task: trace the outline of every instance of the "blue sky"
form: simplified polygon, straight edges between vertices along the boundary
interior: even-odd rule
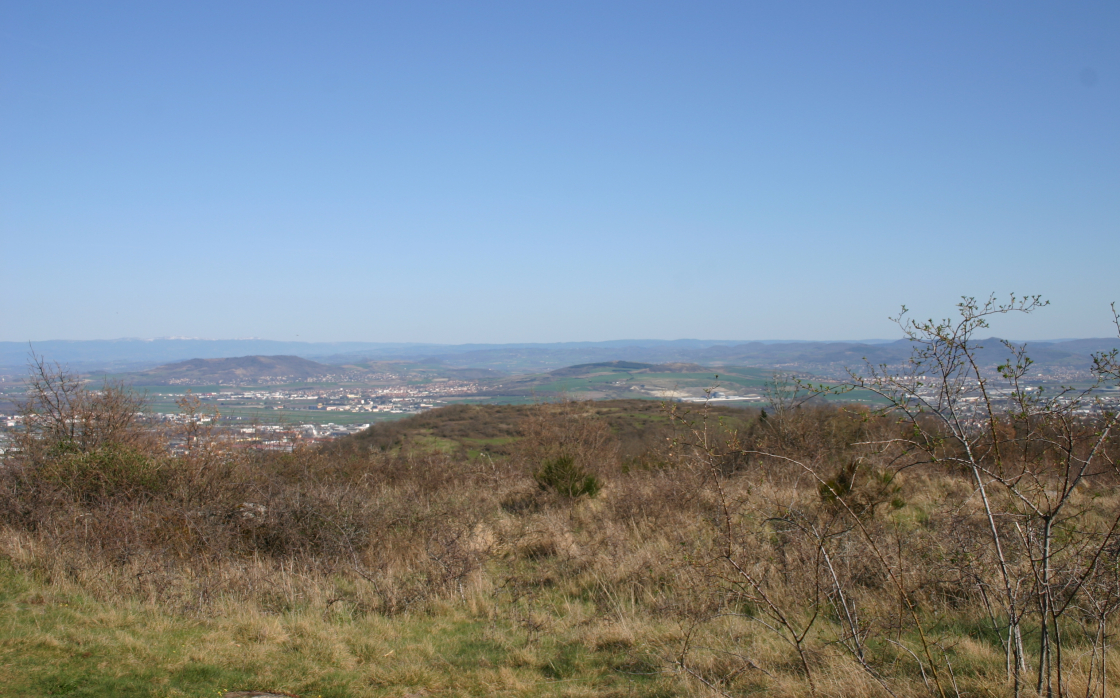
[[[523,342],[632,338],[845,339],[898,336],[886,319],[904,302],[922,315],[945,315],[961,294],[1041,293],[1053,302],[1041,314],[995,327],[1004,336],[1047,338],[1109,335],[1108,302],[1120,299],[1120,3],[674,3],[644,2],[468,3],[68,3],[4,1],[0,14],[0,341],[180,336],[322,341]]]

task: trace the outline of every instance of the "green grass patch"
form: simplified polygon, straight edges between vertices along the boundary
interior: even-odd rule
[[[632,666],[635,659],[615,646],[599,649],[581,636],[587,622],[562,623],[547,635],[529,635],[515,622],[492,616],[473,616],[462,607],[443,607],[424,612],[391,617],[353,615],[305,607],[279,614],[266,614],[234,603],[213,616],[198,618],[126,601],[113,605],[78,594],[59,593],[55,587],[0,561],[0,692],[7,697],[125,698],[218,697],[232,690],[280,691],[315,698],[441,694],[469,696],[507,695],[530,696],[565,695],[574,682],[588,695],[656,696],[672,694],[664,676],[631,676],[617,668]]]

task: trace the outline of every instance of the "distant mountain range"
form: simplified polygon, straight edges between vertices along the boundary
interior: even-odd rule
[[[541,344],[467,345],[281,342],[265,340],[163,340],[47,341],[30,346],[15,342],[0,342],[0,365],[9,373],[21,372],[30,350],[81,371],[135,372],[176,362],[246,356],[315,360],[318,366],[352,365],[380,361],[404,361],[442,366],[447,369],[490,369],[511,373],[541,372],[575,365],[619,361],[653,364],[688,363],[709,366],[745,366],[801,371],[823,375],[838,375],[846,367],[861,367],[866,359],[873,364],[900,364],[910,355],[911,345],[908,341],[824,342],[743,342],[727,340],[627,340]],[[1089,369],[1092,353],[1120,347],[1120,339],[1077,339],[1052,342],[1028,342],[1029,353],[1039,371],[1077,372]],[[989,339],[979,357],[983,364],[994,366],[1008,356],[998,339]],[[201,370],[201,364],[191,364],[176,371]],[[250,369],[231,367],[229,371]]]
[[[492,347],[453,352],[431,353],[425,359],[445,366],[489,368],[514,373],[546,371],[574,365],[621,361],[655,364],[692,363],[711,367],[726,366],[742,366],[806,372],[824,376],[841,376],[848,367],[859,369],[866,363],[896,365],[906,362],[914,346],[907,339],[892,342],[863,343],[849,342],[766,342],[693,344],[673,343],[614,345],[544,345],[517,347]],[[1120,349],[1120,339],[1086,339],[1055,342],[1027,342],[1028,350],[1037,370],[1052,372],[1085,372],[1091,365],[1092,353]],[[1008,358],[1009,353],[997,338],[981,341],[984,348],[977,355],[982,365],[994,367]]]
[[[448,345],[442,344],[342,342],[327,343],[293,342],[253,339],[224,340],[177,339],[119,339],[115,340],[52,340],[36,342],[0,342],[0,368],[23,368],[32,352],[80,370],[103,370],[136,371],[168,363],[198,358],[216,358],[257,355],[291,355],[335,364],[358,363],[373,360],[397,359],[412,360],[461,355],[510,357],[523,352],[530,356],[548,357],[553,351],[559,355],[576,354],[583,351],[625,355],[634,348],[654,349],[660,347],[674,351],[743,344],[734,340],[617,340],[598,342],[479,344]],[[478,361],[471,359],[467,363],[472,366]]]

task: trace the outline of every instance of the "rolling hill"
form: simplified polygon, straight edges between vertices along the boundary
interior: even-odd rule
[[[312,380],[339,372],[339,367],[329,366],[295,356],[243,356],[245,357],[195,359],[169,364],[135,374],[134,381],[141,385],[183,385],[238,384],[269,382],[292,382]]]
[[[770,371],[744,368],[727,368],[715,369],[689,363],[656,364],[630,361],[611,361],[574,365],[543,373],[523,375],[504,379],[483,393],[494,397],[553,398],[563,396],[579,399],[597,399],[697,397],[703,395],[706,388],[720,388],[736,393],[747,392],[756,393],[771,376]]]
[[[538,411],[538,405],[476,405],[460,404],[437,409],[396,421],[379,423],[362,432],[338,440],[325,448],[341,451],[354,449],[361,451],[406,448],[424,450],[461,451],[470,456],[486,453],[496,456],[509,455],[523,436],[526,421]],[[587,414],[603,420],[619,440],[623,456],[634,456],[654,445],[664,444],[666,434],[671,431],[665,405],[655,401],[636,399],[614,399],[597,402],[585,408]],[[708,417],[720,421],[724,427],[738,428],[757,415],[751,409],[724,405],[712,405],[707,408]]]

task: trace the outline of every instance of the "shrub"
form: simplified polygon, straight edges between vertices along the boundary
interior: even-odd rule
[[[38,467],[35,477],[42,484],[67,493],[73,500],[88,504],[116,499],[129,500],[159,494],[165,487],[167,481],[163,459],[154,458],[135,448],[126,445],[111,443],[83,452],[62,453]]]
[[[601,484],[597,478],[575,462],[573,457],[566,455],[562,455],[545,461],[534,474],[534,479],[543,490],[550,491],[565,497],[574,498],[584,495],[594,498],[601,488]]]

